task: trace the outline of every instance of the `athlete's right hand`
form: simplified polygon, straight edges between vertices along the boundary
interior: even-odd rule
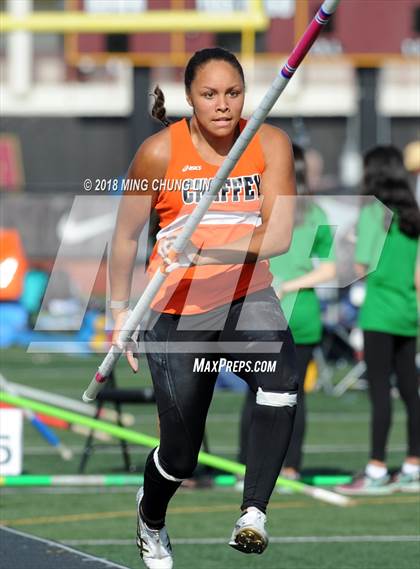
[[[138,349],[137,342],[132,338],[124,346],[119,339],[120,332],[124,329],[124,325],[131,313],[132,310],[126,309],[124,310],[113,310],[114,328],[112,339],[112,344],[125,353],[129,365],[135,374],[138,370]],[[134,332],[133,336],[136,337],[138,333],[138,329]]]
[[[173,245],[180,231],[168,237],[164,237],[159,240],[157,251],[163,261],[165,268],[165,272],[169,274],[173,271],[179,268],[186,268],[196,263],[198,258],[198,249],[189,239],[186,244],[184,250],[180,253],[175,254],[171,257],[169,252],[173,252]]]

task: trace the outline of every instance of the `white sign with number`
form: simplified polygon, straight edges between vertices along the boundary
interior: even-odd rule
[[[0,409],[0,476],[13,475],[19,475],[22,471],[22,443],[23,421],[23,414],[21,410],[17,409]]]

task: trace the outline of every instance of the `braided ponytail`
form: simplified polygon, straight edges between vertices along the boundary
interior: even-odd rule
[[[165,106],[164,107],[165,99],[164,94],[157,84],[155,88],[151,95],[154,96],[155,100],[154,104],[152,108],[151,113],[152,117],[159,121],[166,127],[170,125],[171,121],[167,118]]]

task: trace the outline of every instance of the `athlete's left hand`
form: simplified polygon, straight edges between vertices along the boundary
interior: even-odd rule
[[[173,248],[173,243],[175,242],[177,235],[173,235],[168,237],[165,237],[159,240],[157,250],[162,259],[165,266],[165,272],[170,273],[174,270],[182,267],[186,268],[192,265],[196,264],[198,256],[198,248],[190,241],[188,241],[184,250],[180,253],[170,252]]]
[[[114,345],[125,354],[129,365],[134,373],[137,373],[138,369],[138,344],[137,340],[139,332],[139,327],[137,327],[131,337],[131,339],[124,344],[120,340],[120,334],[124,327],[125,323],[128,319],[132,311],[128,309],[122,310],[113,310],[114,328],[112,339],[112,344]]]

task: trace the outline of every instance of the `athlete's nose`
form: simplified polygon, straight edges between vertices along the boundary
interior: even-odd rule
[[[227,101],[224,96],[222,96],[218,98],[217,103],[216,110],[223,112],[225,112],[229,110],[229,107]]]

